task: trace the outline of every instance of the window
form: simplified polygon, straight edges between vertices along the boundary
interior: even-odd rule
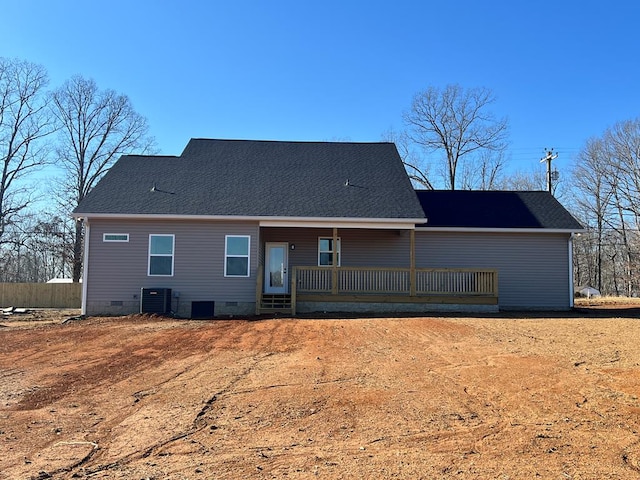
[[[249,277],[250,267],[249,263],[250,241],[250,236],[241,236],[227,235],[225,238],[225,260],[224,275],[227,277]]]
[[[333,238],[324,238],[319,238],[318,251],[318,266],[332,266],[333,264],[334,242]],[[337,242],[337,266],[340,266],[340,255],[341,247],[340,240],[338,237]]]
[[[103,235],[103,242],[128,242],[129,240],[129,234],[115,233],[106,233],[104,234]]]
[[[151,234],[149,237],[149,263],[148,276],[173,276],[174,260],[174,245],[175,235],[163,235]]]

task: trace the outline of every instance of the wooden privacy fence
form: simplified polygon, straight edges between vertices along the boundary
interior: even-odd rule
[[[81,308],[82,288],[82,284],[78,283],[0,283],[0,308],[12,307],[37,308]]]

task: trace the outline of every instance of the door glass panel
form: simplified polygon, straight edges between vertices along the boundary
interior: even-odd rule
[[[271,247],[269,253],[269,285],[272,287],[283,287],[284,283],[284,248],[280,247]]]

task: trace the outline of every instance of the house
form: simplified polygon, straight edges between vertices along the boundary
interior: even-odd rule
[[[89,315],[146,312],[172,312],[181,317],[202,318],[223,315],[243,315],[267,312],[480,310],[494,311],[500,308],[542,308],[565,309],[572,307],[571,238],[582,226],[547,192],[464,192],[414,191],[393,143],[294,142],[192,139],[180,156],[122,156],[72,214],[86,225],[82,312]]]

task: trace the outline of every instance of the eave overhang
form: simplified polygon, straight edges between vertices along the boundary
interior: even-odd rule
[[[585,231],[584,229],[562,229],[540,228],[492,228],[470,227],[437,227],[419,226],[419,225],[414,229],[418,232],[447,232],[470,233],[525,233],[548,234],[556,234],[560,233],[565,234],[572,234],[581,233]]]
[[[145,214],[123,214],[101,213],[84,213],[74,212],[72,217],[86,221],[97,220],[161,220],[184,221],[246,221],[257,222],[262,227],[287,227],[328,228],[388,229],[413,230],[417,224],[425,224],[425,218],[360,218],[338,217],[291,217],[275,216],[271,217],[259,216],[210,215]]]

